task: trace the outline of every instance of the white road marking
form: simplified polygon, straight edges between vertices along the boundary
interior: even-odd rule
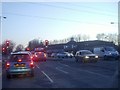
[[[36,67],[39,68],[39,67],[36,63]]]
[[[57,67],[56,68],[56,69],[66,74],[68,74],[68,72],[62,70]]]
[[[93,74],[101,76],[105,78],[108,78],[108,76],[97,73],[86,70],[83,70],[79,69],[79,71],[81,71]]]
[[[70,66],[65,64],[59,63],[60,64],[64,66],[70,67]]]
[[[48,79],[52,84],[53,82],[53,80],[43,71],[41,71]]]
[[[110,78],[108,76],[97,73],[91,71],[79,69],[79,71],[83,71],[89,73],[101,76],[105,78]],[[62,65],[66,66],[70,68],[73,68],[68,65],[59,63]]]

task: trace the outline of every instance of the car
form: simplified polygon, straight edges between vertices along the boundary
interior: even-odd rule
[[[108,60],[109,58],[113,58],[117,60],[119,59],[120,55],[118,51],[113,47],[109,46],[106,46],[102,47],[95,47],[93,50],[94,54],[98,54],[99,56],[100,57],[104,59],[104,60]]]
[[[68,52],[63,52],[66,53],[68,58],[71,58],[75,56],[73,54]]]
[[[57,53],[57,57],[60,58],[68,58],[68,54],[65,52],[59,52],[61,53]]]
[[[57,53],[52,53],[51,56],[53,58],[57,58]]]
[[[29,75],[33,77],[34,75],[34,64],[32,59],[31,58],[31,53],[27,51],[22,51],[18,52],[15,52],[10,54],[10,58],[7,60],[6,65],[5,64],[7,78],[11,78],[12,75],[17,75],[24,74]]]
[[[75,61],[78,62],[79,61],[84,63],[87,62],[97,62],[99,58],[98,55],[94,54],[89,50],[80,50],[76,52],[75,57]]]
[[[33,56],[33,61],[37,62],[40,61],[46,61],[47,59],[47,54],[43,52],[35,52]]]

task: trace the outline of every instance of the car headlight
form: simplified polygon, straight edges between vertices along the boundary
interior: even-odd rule
[[[85,56],[86,59],[90,57],[89,56]]]
[[[95,56],[95,58],[98,58],[98,56]]]

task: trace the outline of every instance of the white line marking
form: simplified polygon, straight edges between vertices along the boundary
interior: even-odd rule
[[[53,80],[43,71],[41,71],[49,80],[52,84],[53,82]]]
[[[101,76],[105,78],[108,78],[108,76],[97,73],[86,70],[83,70],[79,69],[79,71],[83,71],[89,73]],[[73,68],[68,65],[59,63],[62,65],[66,66],[70,68]]]
[[[59,63],[64,66],[70,67],[70,66],[65,64]]]
[[[56,69],[66,74],[68,74],[68,72],[62,70],[57,67],[56,68]]]
[[[36,67],[39,68],[39,67],[36,63]]]
[[[82,71],[93,74],[101,76],[105,78],[108,78],[108,76],[97,73],[86,70],[79,70]]]

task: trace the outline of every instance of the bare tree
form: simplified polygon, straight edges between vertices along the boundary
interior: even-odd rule
[[[19,44],[16,48],[15,52],[16,51],[23,51],[24,47],[22,44]]]
[[[2,44],[2,48],[5,48],[5,50],[4,54],[8,55],[9,54],[12,52],[15,46],[15,42],[11,40],[5,40]],[[10,42],[9,43],[7,46],[6,41]]]

